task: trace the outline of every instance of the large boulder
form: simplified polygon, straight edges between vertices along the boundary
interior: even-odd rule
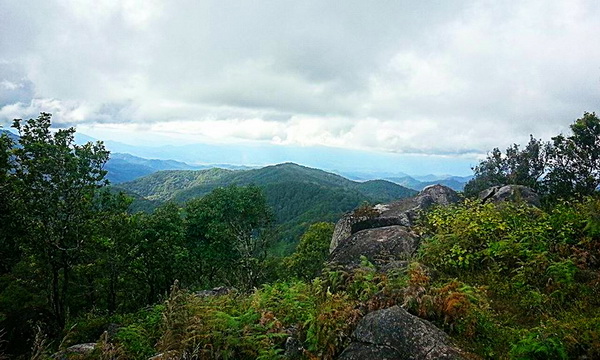
[[[427,187],[414,197],[400,200],[387,204],[381,204],[374,207],[369,211],[363,210],[357,217],[356,212],[345,215],[336,225],[330,246],[330,252],[343,243],[348,240],[350,236],[362,230],[396,225],[408,227],[415,225],[416,221],[423,211],[427,210],[436,205],[440,205],[444,206],[460,201],[460,197],[457,192],[448,187],[440,185],[433,185]]]
[[[358,209],[352,212],[347,213],[336,223],[330,245],[330,253],[344,240],[348,238],[353,233],[352,229],[355,224],[363,222],[381,214],[378,208],[379,205],[371,208],[362,209]]]
[[[506,185],[504,186],[494,186],[480,192],[479,199],[484,203],[502,203],[507,201],[511,201],[515,202],[522,201],[530,205],[540,207],[540,199],[538,194],[532,189],[526,186],[520,185]]]
[[[437,205],[446,206],[460,201],[460,197],[458,193],[450,188],[442,185],[432,185],[427,187],[414,197],[390,203],[381,207],[379,216],[365,222],[362,226],[374,227],[392,225],[413,226],[422,212],[431,208]],[[359,231],[360,224],[354,228]]]
[[[397,360],[464,359],[460,351],[452,346],[447,335],[442,331],[427,321],[410,314],[399,306],[395,306],[370,313],[361,319],[352,335],[352,342],[337,359],[344,360],[360,360],[364,359],[375,360]]]
[[[369,261],[379,268],[391,263],[409,259],[415,253],[420,243],[418,236],[405,227],[396,225],[378,228],[362,230],[352,235],[339,245],[330,255],[330,264],[342,265],[348,268],[354,268],[360,266],[361,260],[361,256],[365,256]]]

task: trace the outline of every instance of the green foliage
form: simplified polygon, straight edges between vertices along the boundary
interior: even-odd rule
[[[522,204],[484,205],[471,201],[456,206],[435,209],[426,216],[421,229],[426,238],[420,252],[421,260],[436,272],[441,282],[459,278],[464,285],[459,286],[448,283],[442,287],[433,285],[424,271],[414,272],[412,276],[422,281],[410,280],[405,297],[406,305],[419,315],[450,324],[450,330],[465,347],[484,355],[510,353],[511,358],[523,359],[568,358],[595,355],[600,344],[597,330],[589,331],[588,319],[595,319],[598,305],[597,261],[597,247],[591,246],[598,241],[590,236],[588,224],[594,221],[596,199],[590,198],[583,201],[561,202],[548,213]],[[449,299],[469,306],[449,307]],[[552,326],[541,328],[537,327],[542,319]],[[452,315],[451,309],[459,310],[459,316]]]
[[[150,308],[142,309],[135,314],[132,321],[127,325],[120,328],[115,336],[121,357],[125,359],[147,359],[155,354],[154,346],[158,339],[162,316],[164,310],[164,306],[155,306]]]
[[[512,184],[524,185],[539,190],[540,187],[538,181],[543,176],[547,166],[547,159],[550,151],[550,146],[531,136],[529,142],[525,148],[521,150],[517,143],[506,149],[504,154],[497,148],[493,149],[491,153],[488,154],[486,159],[473,168],[475,177],[465,185],[464,191],[466,196],[477,196],[481,191],[493,186]]]
[[[310,280],[319,274],[325,261],[329,254],[329,247],[333,233],[334,227],[333,223],[317,223],[310,226],[306,233],[301,237],[300,242],[294,254],[284,260],[288,271],[291,275],[306,280]]]
[[[470,197],[475,196],[481,191],[492,186],[515,184],[529,186],[545,196],[546,202],[554,203],[558,200],[593,195],[600,184],[600,119],[593,113],[586,112],[582,118],[578,119],[570,126],[571,135],[567,136],[561,134],[553,137],[551,142],[544,143],[532,137],[526,147],[521,150],[516,144],[508,148],[504,154],[496,147],[489,155],[474,168],[475,177],[465,187],[465,194]]]
[[[546,336],[534,330],[530,332],[520,341],[513,346],[510,353],[511,359],[540,359],[538,360],[547,359],[568,359],[567,353],[561,341],[555,338]]]
[[[225,278],[244,288],[250,288],[256,285],[263,275],[261,271],[261,265],[266,257],[266,249],[270,239],[270,228],[272,221],[272,214],[260,188],[252,186],[244,187],[231,186],[226,188],[218,188],[205,197],[193,200],[187,203],[185,210],[186,216],[186,235],[187,241],[193,249],[193,255],[201,264],[203,273],[208,276],[210,283],[217,284]],[[231,270],[235,271],[236,278],[231,277]]]

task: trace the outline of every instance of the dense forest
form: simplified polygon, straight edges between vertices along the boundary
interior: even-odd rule
[[[334,359],[345,349],[359,320],[372,311],[399,305],[447,332],[467,358],[555,359],[600,357],[600,201],[597,190],[600,183],[600,119],[591,112],[571,124],[571,133],[545,142],[532,138],[523,150],[516,144],[503,152],[496,148],[474,170],[476,177],[467,184],[462,202],[437,208],[423,214],[414,231],[422,240],[419,250],[404,266],[382,272],[365,256],[358,268],[343,268],[327,262],[335,217],[314,221],[316,215],[331,214],[332,209],[301,205],[309,197],[319,197],[328,190],[333,201],[343,204],[346,194],[307,179],[307,172],[294,166],[278,167],[297,181],[288,187],[277,186],[277,181],[257,183],[243,178],[254,173],[281,176],[280,172],[213,170],[156,173],[122,188],[133,194],[162,201],[152,212],[131,212],[132,197],[109,186],[104,167],[110,155],[101,142],[76,145],[73,129],[51,131],[51,114],[42,113],[37,119],[13,121],[19,140],[2,135],[0,142],[0,357],[27,359],[66,358],[125,359],[274,359],[286,358]],[[536,190],[542,200],[537,207],[522,201],[483,203],[478,197],[482,190],[507,184],[520,185]],[[411,195],[379,181],[344,187],[362,195],[332,213],[351,210],[366,199],[384,202]],[[292,255],[276,256],[272,249],[281,237],[279,223],[295,218],[303,233]],[[68,355],[67,347],[84,343],[95,343],[91,352]],[[374,208],[365,203],[353,213],[369,217]],[[287,351],[290,337],[301,351],[291,356]],[[238,179],[197,183],[199,179]],[[344,180],[333,177],[326,179],[333,184]]]

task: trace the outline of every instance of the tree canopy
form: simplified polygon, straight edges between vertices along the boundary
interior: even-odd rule
[[[497,148],[493,149],[482,162],[473,168],[475,176],[465,187],[465,194],[469,196],[477,195],[481,191],[489,187],[510,184],[525,185],[534,189],[551,201],[561,198],[580,197],[593,194],[600,184],[600,119],[593,113],[585,112],[582,118],[578,119],[570,126],[571,134],[567,136],[561,134],[554,137],[548,142],[543,142],[531,136],[529,142],[525,148],[521,149],[516,143],[510,147],[503,153]]]

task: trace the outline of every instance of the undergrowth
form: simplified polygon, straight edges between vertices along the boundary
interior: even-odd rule
[[[303,359],[334,359],[349,343],[351,334],[360,318],[369,312],[395,305],[402,306],[415,315],[431,321],[450,335],[459,347],[470,353],[473,358],[508,359],[537,359],[600,358],[599,200],[590,199],[582,202],[561,204],[548,212],[521,204],[485,205],[473,202],[435,209],[426,216],[419,229],[425,239],[417,258],[407,267],[382,274],[364,257],[360,268],[350,271],[340,267],[328,267],[313,281],[287,279],[264,285],[249,293],[232,292],[226,295],[201,297],[175,284],[166,300],[161,304],[141,310],[135,314],[81,319],[74,333],[91,335],[108,322],[118,322],[119,329],[112,335],[103,334],[94,358],[117,359],[145,359],[159,353],[165,359],[282,359],[288,339],[293,338]]]

